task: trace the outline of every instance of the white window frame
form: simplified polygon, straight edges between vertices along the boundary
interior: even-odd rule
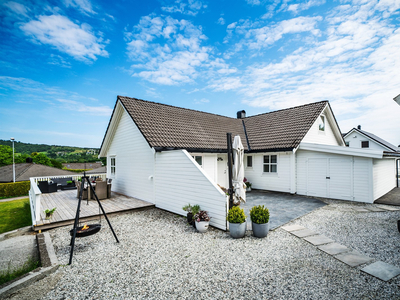
[[[276,154],[265,154],[267,155],[263,155],[263,173],[266,174],[277,174],[278,172],[278,155]],[[272,161],[272,157],[274,156],[276,157],[276,161],[274,164]],[[275,171],[272,171],[272,166],[276,166],[276,167]],[[268,161],[266,164],[265,160],[265,157],[268,157]],[[265,171],[265,166],[268,166],[268,171]]]
[[[326,126],[326,117],[324,115],[320,115],[320,123],[318,124],[319,130],[319,132],[325,132]],[[323,126],[321,128],[321,122]]]
[[[111,177],[115,177],[116,175],[116,155],[112,155],[114,156],[110,156],[110,175]]]
[[[192,157],[196,162],[199,166],[203,168],[203,166],[204,160],[202,155],[192,155]],[[201,162],[200,164],[197,160],[199,158],[200,158]]]
[[[252,155],[248,155],[247,157],[246,155],[246,168],[251,168],[251,169],[253,168],[254,160]],[[250,156],[251,160],[251,166],[248,165],[249,160],[248,160]]]

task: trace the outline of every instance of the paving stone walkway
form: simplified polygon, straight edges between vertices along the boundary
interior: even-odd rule
[[[342,245],[327,237],[304,227],[299,225],[289,225],[280,227],[295,236],[301,238],[314,245],[319,249],[351,267],[355,267],[372,262],[374,259],[352,250],[346,246]],[[378,278],[383,281],[387,281],[399,275],[400,275],[400,268],[380,261],[377,261],[364,267],[361,271]],[[381,208],[386,211],[391,210],[385,208]],[[354,210],[360,212],[365,212],[362,210]],[[371,209],[366,211],[372,211]]]

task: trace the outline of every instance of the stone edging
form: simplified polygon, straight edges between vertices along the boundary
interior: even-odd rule
[[[49,233],[45,232],[36,235],[39,252],[39,255],[42,267],[36,269],[28,273],[13,281],[8,285],[0,289],[0,298],[6,297],[13,293],[17,292],[18,290],[27,286],[35,282],[44,278],[57,270],[59,266],[58,260],[56,255],[54,249]]]

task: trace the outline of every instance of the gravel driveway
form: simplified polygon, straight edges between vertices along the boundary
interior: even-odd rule
[[[63,266],[54,274],[15,295],[12,299],[24,299],[24,295],[34,299],[56,299],[260,299],[400,299],[400,275],[386,283],[360,271],[365,265],[352,268],[321,251],[309,243],[279,228],[270,232],[267,238],[259,239],[251,237],[249,231],[244,239],[234,240],[226,233],[213,228],[204,234],[197,233],[192,227],[185,224],[185,218],[157,209],[152,209],[109,218],[121,242],[116,243],[109,228],[105,225],[100,233],[84,239],[77,239],[72,266],[67,266],[69,255],[69,227],[50,230],[58,258]],[[347,202],[326,200],[330,204],[289,223],[302,225],[323,234],[348,247],[375,259],[400,267],[400,235],[396,227],[396,220],[400,218],[400,212],[367,212],[345,211],[350,208],[364,206]]]

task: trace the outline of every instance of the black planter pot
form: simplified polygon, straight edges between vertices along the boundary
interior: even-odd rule
[[[194,223],[193,220],[193,214],[191,213],[187,213],[187,220],[188,224],[192,224],[191,225]]]
[[[400,220],[398,220],[397,223],[398,230],[400,233]]]

